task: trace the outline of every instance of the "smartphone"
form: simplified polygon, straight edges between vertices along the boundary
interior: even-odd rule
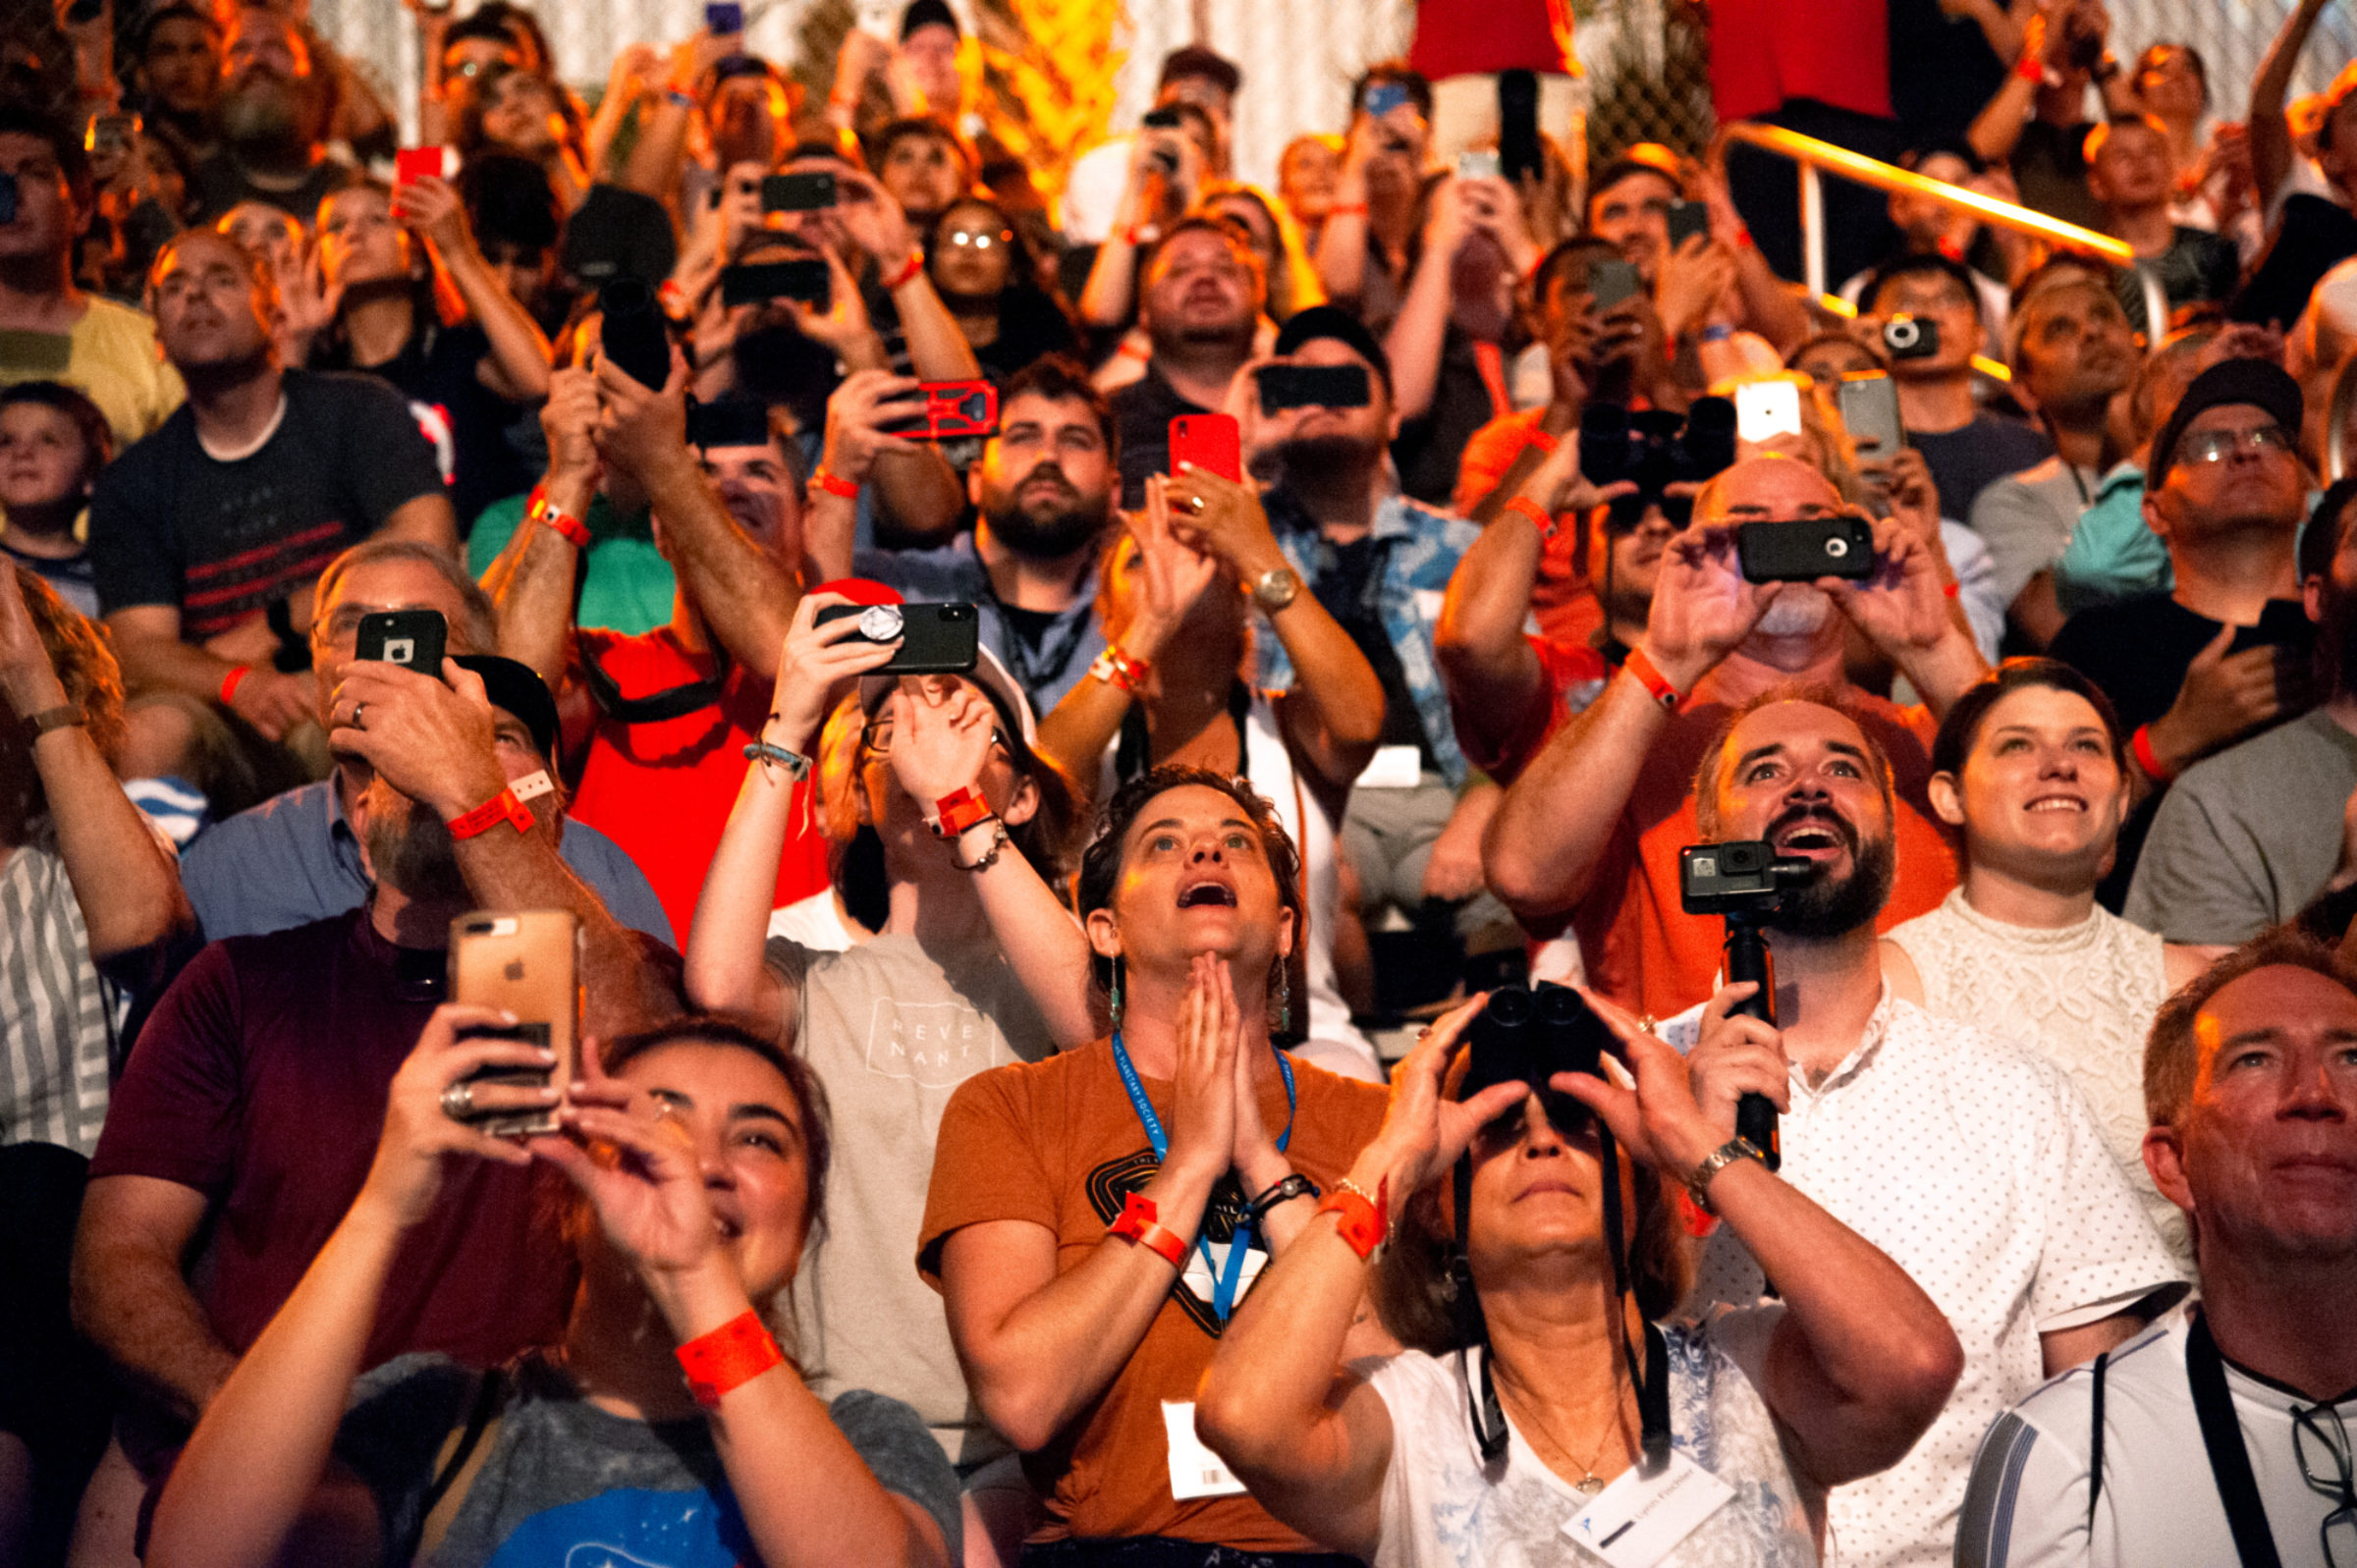
[[[837,179],[832,171],[820,170],[765,176],[761,182],[762,207],[765,212],[797,212],[829,209],[839,205]]]
[[[1223,413],[1176,416],[1169,425],[1169,472],[1178,473],[1184,462],[1188,462],[1239,484],[1242,478],[1239,425],[1233,416]]]
[[[1147,130],[1178,132],[1183,128],[1184,117],[1177,106],[1165,106],[1150,110],[1143,115],[1140,125]]]
[[[1704,203],[1680,200],[1672,202],[1667,212],[1668,242],[1671,250],[1678,249],[1689,238],[1698,235],[1708,238],[1710,232],[1709,211]]]
[[[355,659],[400,665],[439,678],[447,641],[447,621],[441,612],[429,609],[413,609],[365,614],[357,624]]]
[[[1588,274],[1588,287],[1594,311],[1603,312],[1638,294],[1643,287],[1640,273],[1633,263],[1620,259],[1608,259],[1591,263]]]
[[[1362,100],[1364,111],[1372,118],[1380,120],[1398,108],[1410,103],[1412,98],[1407,88],[1399,82],[1392,81],[1381,81],[1368,85]]]
[[[454,148],[438,145],[398,149],[396,153],[396,184],[404,186],[428,178],[448,180],[456,176],[459,159]]]
[[[555,1083],[561,1090],[575,1077],[580,999],[578,920],[571,910],[476,911],[452,921],[449,948],[450,999],[456,1002],[503,1008],[520,1020],[513,1027],[477,1026],[461,1030],[462,1038],[516,1038],[553,1051],[557,1058],[553,1069],[487,1068],[469,1076],[469,1083],[534,1087]],[[494,1136],[521,1136],[558,1130],[557,1106],[478,1116],[473,1124]]]
[[[1799,435],[1803,431],[1799,388],[1795,382],[1781,379],[1740,384],[1735,390],[1738,439],[1748,443],[1762,443],[1782,435]]]
[[[1458,180],[1495,179],[1501,176],[1501,154],[1495,149],[1477,149],[1460,152],[1456,158],[1455,175]]]
[[[1274,414],[1286,408],[1298,406],[1352,407],[1371,405],[1371,378],[1364,365],[1301,365],[1272,364],[1261,367],[1257,373],[1262,414]]]
[[[871,674],[894,675],[971,672],[978,662],[978,620],[972,603],[924,603],[897,605],[840,605],[820,609],[815,622],[820,625],[848,617],[860,617],[859,641],[888,642],[901,637],[902,647],[892,660]]]
[[[771,438],[768,405],[754,399],[731,398],[707,402],[690,402],[687,411],[686,438],[689,445],[700,449],[766,446]]]
[[[1887,320],[1881,330],[1885,351],[1892,360],[1932,357],[1940,352],[1941,339],[1937,320],[1897,313]]]
[[[1846,373],[1835,388],[1836,408],[1861,457],[1891,457],[1903,443],[1903,429],[1895,385],[1889,375],[1880,372]]]
[[[1824,576],[1862,579],[1873,573],[1876,558],[1870,524],[1855,516],[1836,515],[1789,520],[1756,520],[1738,524],[1735,533],[1738,558],[1743,577],[1749,582],[1797,581],[1808,582]]]
[[[704,6],[705,27],[713,35],[725,35],[742,32],[744,25],[743,6],[735,0],[712,0]]]
[[[601,316],[600,343],[603,355],[644,385],[658,390],[668,381],[671,348],[667,326],[653,290],[641,279],[625,275],[605,282],[597,293]]]
[[[760,263],[740,263],[724,268],[720,278],[723,306],[734,306],[781,297],[799,300],[824,313],[832,304],[832,278],[824,260],[811,258]]]
[[[122,154],[132,151],[141,126],[139,116],[132,114],[102,114],[92,118],[85,135],[85,150],[93,154],[105,153]]]
[[[1545,156],[1538,125],[1539,87],[1535,72],[1517,67],[1499,73],[1497,85],[1500,121],[1499,145],[1502,176],[1513,183],[1545,177]]]
[[[983,380],[921,382],[918,391],[923,406],[918,413],[878,427],[888,433],[934,441],[988,436],[996,430],[998,418],[998,394],[995,385]]]

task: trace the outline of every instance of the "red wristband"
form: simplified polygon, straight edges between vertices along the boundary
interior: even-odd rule
[[[521,834],[528,834],[535,823],[530,810],[510,785],[486,803],[447,822],[446,826],[452,840],[459,841],[478,836],[503,821],[508,822]]]
[[[2131,738],[2131,751],[2138,764],[2154,782],[2165,784],[2173,780],[2175,772],[2163,763],[2154,748],[2150,736],[2150,725],[2137,727]]]
[[[1380,1184],[1372,1201],[1345,1179],[1322,1200],[1317,1213],[1335,1212],[1338,1217],[1338,1234],[1365,1261],[1384,1241],[1388,1232],[1388,1175]]]
[[[1175,1232],[1159,1224],[1156,1203],[1137,1193],[1131,1193],[1126,1198],[1123,1212],[1109,1228],[1109,1234],[1128,1240],[1163,1257],[1176,1268],[1184,1271],[1186,1241]]]
[[[921,249],[913,249],[903,266],[890,277],[884,280],[882,286],[887,294],[894,293],[917,278],[924,271],[924,256]]]
[[[855,500],[861,488],[857,483],[841,478],[822,466],[812,474],[810,483],[824,493],[841,499]]]
[[[2013,73],[2021,80],[2034,84],[2044,83],[2045,68],[2042,57],[2025,50],[2017,62]]]
[[[704,1409],[716,1408],[726,1394],[781,1364],[787,1359],[756,1312],[749,1310],[719,1327],[678,1346],[676,1352],[693,1400]]]
[[[1327,210],[1328,218],[1346,216],[1365,217],[1369,212],[1369,205],[1363,201],[1355,203],[1338,203],[1331,205]]]
[[[1536,503],[1525,497],[1517,496],[1507,501],[1502,510],[1527,517],[1539,530],[1543,539],[1552,540],[1557,528],[1557,520]]]
[[[232,706],[235,693],[244,680],[251,672],[251,666],[241,665],[229,671],[222,680],[218,692],[218,700],[223,707]]]
[[[1683,697],[1641,648],[1629,650],[1623,662],[1623,669],[1638,680],[1665,710],[1675,712]]]
[[[546,525],[583,553],[591,546],[591,534],[582,519],[549,501],[544,484],[533,488],[527,506],[527,516]]]
[[[1132,696],[1140,695],[1150,669],[1148,662],[1130,657],[1116,643],[1109,643],[1092,664],[1089,673],[1098,680],[1117,685]]]
[[[1960,584],[1952,581],[1943,586],[1944,596],[1953,599],[1960,599]]]
[[[986,798],[969,785],[938,799],[934,804],[937,837],[955,838],[973,826],[996,815]]]
[[[1534,424],[1525,435],[1525,445],[1541,451],[1543,455],[1554,456],[1560,446],[1559,439]]]

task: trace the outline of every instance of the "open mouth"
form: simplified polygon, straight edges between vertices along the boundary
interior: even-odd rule
[[[2079,797],[2066,795],[2047,795],[2034,798],[2026,804],[2025,810],[2032,813],[2053,812],[2071,812],[2084,813],[2087,808],[2086,802]]]
[[[1846,847],[1846,839],[1836,827],[1820,819],[1808,819],[1792,825],[1779,832],[1772,840],[1776,848],[1782,852],[1808,854],[1836,852]]]
[[[741,1233],[741,1227],[737,1221],[723,1215],[715,1214],[713,1217],[716,1232],[722,1241],[731,1242],[739,1238]]]
[[[1233,908],[1237,905],[1234,891],[1223,883],[1206,881],[1197,883],[1182,890],[1178,897],[1178,906],[1182,909],[1210,906]]]

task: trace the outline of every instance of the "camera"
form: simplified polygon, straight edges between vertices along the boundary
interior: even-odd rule
[[[1812,862],[1803,857],[1779,857],[1764,840],[1732,840],[1719,843],[1690,845],[1680,849],[1680,891],[1682,907],[1687,914],[1758,916],[1774,912],[1783,886],[1809,876]]]
[[[1882,329],[1882,340],[1890,357],[1895,360],[1931,357],[1940,351],[1941,340],[1937,321],[1896,313],[1886,321]]]
[[[1640,486],[1636,504],[1660,500],[1668,484],[1707,480],[1733,463],[1735,455],[1736,409],[1727,398],[1706,397],[1695,400],[1684,421],[1665,410],[1631,410],[1615,404],[1593,404],[1583,412],[1579,437],[1581,473],[1599,487],[1630,480]]]

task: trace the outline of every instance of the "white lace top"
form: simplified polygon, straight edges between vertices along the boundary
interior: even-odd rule
[[[2065,1071],[2088,1105],[2110,1149],[2180,1266],[2191,1272],[2192,1255],[2183,1214],[2158,1192],[2142,1161],[2141,1148],[2148,1122],[2143,1092],[2144,1046],[2149,1025],[2167,993],[2161,937],[2097,906],[2086,921],[2061,929],[2029,928],[1999,922],[1971,909],[1959,887],[1937,909],[1892,929],[1887,936],[1908,953],[1921,977],[1926,1011],[1972,1023],[2030,1048]]]

